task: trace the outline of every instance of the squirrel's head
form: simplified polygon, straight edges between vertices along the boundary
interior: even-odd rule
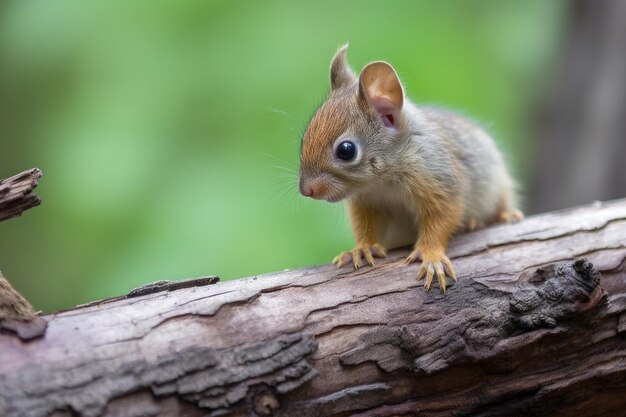
[[[330,95],[313,116],[303,136],[301,147],[299,179],[300,192],[307,197],[336,202],[379,180],[393,154],[397,152],[400,138],[407,126],[401,111],[404,99],[403,88],[393,67],[387,63],[380,61],[367,64],[357,77],[346,64],[347,44],[340,48],[331,61],[330,70]]]

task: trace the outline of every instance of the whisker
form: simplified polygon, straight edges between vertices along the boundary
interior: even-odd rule
[[[270,112],[272,113],[279,114],[286,117],[291,121],[295,123],[297,122],[291,115],[284,111],[276,108],[269,107],[265,107],[265,110]]]
[[[291,174],[298,175],[298,173],[297,171],[286,167],[280,166],[269,166],[269,168],[277,169],[280,170],[285,171]]]
[[[274,176],[278,177],[278,181],[273,184],[274,191],[267,200],[265,205],[277,197],[281,201],[287,193],[292,193],[295,187],[295,183],[294,178],[291,174],[279,173],[275,173]]]
[[[289,165],[289,162],[286,161],[276,156],[265,152],[253,151],[254,152],[260,155],[262,155],[276,160],[284,164]]]

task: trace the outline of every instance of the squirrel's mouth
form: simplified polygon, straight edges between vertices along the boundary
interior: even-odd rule
[[[322,196],[320,198],[330,203],[334,203],[339,202],[347,198],[350,194],[350,192],[341,188],[337,187],[337,188],[330,190]]]
[[[323,174],[311,178],[304,175],[300,175],[299,180],[299,186],[300,192],[303,196],[317,200],[324,200],[331,203],[338,202],[346,197],[346,189],[329,174]]]
[[[343,196],[337,195],[327,195],[322,198],[328,202],[333,203],[341,201],[343,198]]]
[[[341,201],[344,197],[341,195],[328,193],[330,194],[318,195],[309,195],[305,196],[316,200],[323,200],[328,202],[333,203]]]

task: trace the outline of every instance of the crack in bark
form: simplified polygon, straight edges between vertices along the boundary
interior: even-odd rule
[[[303,321],[305,326],[309,324],[310,316],[322,312],[335,310],[344,306],[349,305],[359,304],[364,302],[368,302],[376,298],[393,294],[404,293],[411,290],[415,288],[415,286],[410,286],[400,290],[392,290],[367,296],[362,296],[357,299],[350,300],[341,302],[337,304],[312,310],[308,312]],[[422,286],[418,284],[417,286]]]
[[[319,417],[320,410],[331,410],[335,414],[355,410],[355,406],[353,398],[357,397],[362,398],[360,404],[356,405],[356,410],[369,408],[373,402],[374,403],[389,394],[391,388],[388,384],[382,383],[375,383],[377,384],[360,385],[348,387],[334,393],[328,395],[304,402],[294,402],[288,409],[281,413],[281,416],[288,417],[292,416],[305,417]]]
[[[365,328],[370,328],[376,326],[381,326],[386,325],[386,323],[380,322],[370,322],[366,323],[360,322],[358,323],[354,323],[337,325],[330,328],[329,329],[315,334],[318,340],[319,340],[325,336],[339,330],[343,330],[362,327]],[[317,359],[323,358],[322,356]]]
[[[585,228],[578,229],[563,233],[553,235],[543,238],[520,239],[512,240],[505,242],[493,244],[488,244],[478,249],[468,252],[464,252],[451,256],[450,259],[457,260],[481,254],[492,250],[509,249],[513,249],[519,246],[531,243],[540,243],[567,237],[572,237],[581,234],[585,234],[594,233],[604,229],[613,224],[617,223],[626,222],[626,217],[616,218],[608,219],[600,225],[585,229]],[[514,238],[518,236],[511,236]]]
[[[486,275],[481,272],[471,273],[473,274],[463,277],[469,279],[479,279],[482,281],[488,280],[490,278],[501,276],[519,276],[518,282],[529,275],[533,275],[535,270],[553,265],[570,261],[575,258],[588,258],[596,254],[611,251],[618,251],[626,248],[626,246],[620,245],[615,246],[611,246],[600,249],[594,249],[574,254],[570,257],[556,259],[531,265],[527,266],[520,270],[508,271],[501,271]],[[602,269],[601,272],[608,273],[614,272],[614,269],[608,270]],[[621,262],[622,264],[626,262],[626,253]]]

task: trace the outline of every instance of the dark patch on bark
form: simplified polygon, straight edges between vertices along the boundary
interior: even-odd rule
[[[142,359],[130,363],[122,361],[118,364],[106,362],[91,367],[88,374],[81,373],[77,365],[72,372],[67,372],[63,363],[47,363],[46,377],[42,379],[42,367],[33,365],[11,376],[0,378],[0,414],[7,417],[22,417],[25,412],[32,417],[45,417],[56,411],[72,413],[80,417],[98,417],[111,400],[147,388],[157,397],[176,397],[203,409],[210,417],[226,415],[245,406],[249,389],[262,384],[278,394],[284,394],[300,386],[315,376],[316,372],[305,359],[317,349],[317,341],[311,336],[298,333],[278,337],[271,340],[252,343],[225,350],[216,350],[209,347],[195,347],[162,356],[152,363]]]
[[[584,312],[598,304],[601,298],[605,297],[603,290],[599,287],[600,275],[594,268],[592,264],[583,259],[578,259],[574,263],[561,265],[555,269],[552,277],[536,288],[521,289],[512,294],[509,302],[512,322],[516,331],[524,331],[542,328],[554,328],[558,322],[569,318],[574,314]],[[538,269],[538,274],[545,274],[545,269]]]

